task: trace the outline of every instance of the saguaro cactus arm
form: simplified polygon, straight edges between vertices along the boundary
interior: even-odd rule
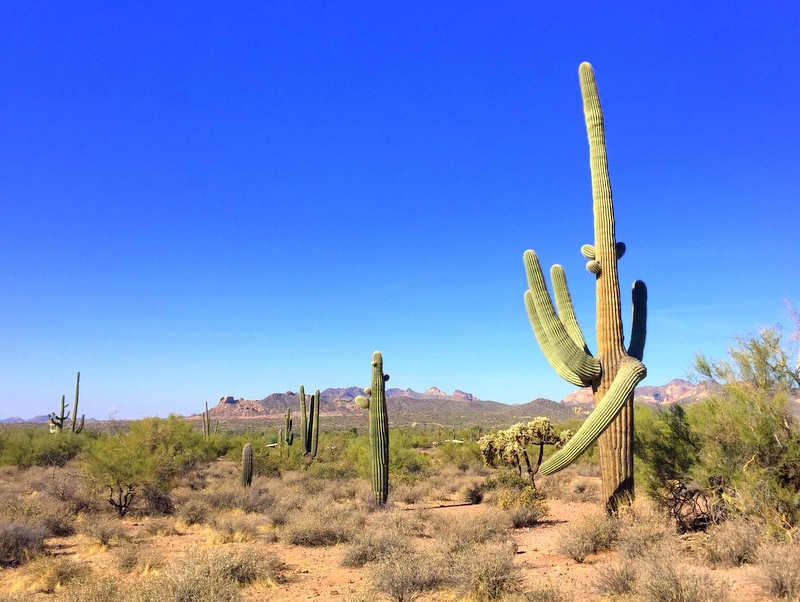
[[[629,357],[622,362],[614,382],[601,401],[566,445],[543,464],[540,469],[541,474],[546,475],[552,474],[561,470],[576,460],[608,427],[621,411],[636,386],[646,375],[646,368],[639,360]]]
[[[559,375],[569,382],[578,386],[588,386],[600,375],[601,369],[599,362],[586,352],[585,345],[574,315],[563,272],[556,271],[557,276],[553,286],[565,287],[557,293],[564,308],[564,318],[573,332],[571,337],[566,325],[556,313],[546,286],[538,258],[531,249],[524,253],[524,261],[530,289],[525,292],[525,301],[530,321],[537,340],[547,359]],[[578,337],[579,343],[573,339]]]
[[[638,280],[633,284],[632,291],[632,319],[631,338],[627,354],[641,361],[643,357],[646,335],[647,299],[647,290],[644,282]]]

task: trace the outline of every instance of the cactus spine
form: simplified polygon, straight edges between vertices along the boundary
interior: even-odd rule
[[[300,427],[301,433],[301,444],[304,456],[309,460],[314,458],[317,452],[320,394],[318,388],[310,398],[308,409],[305,400],[304,386],[300,385],[300,399],[301,421]]]
[[[355,401],[361,408],[369,409],[369,415],[371,458],[371,471],[372,489],[376,503],[380,506],[386,505],[388,495],[389,441],[388,417],[386,410],[385,382],[389,380],[389,375],[383,373],[383,362],[380,352],[375,351],[372,358],[372,374],[371,387],[363,390],[366,396],[356,396]]]
[[[253,469],[253,453],[251,444],[248,442],[243,446],[242,457],[242,467],[241,480],[242,486],[246,489],[250,487],[252,483]]]
[[[590,353],[576,319],[563,268],[556,264],[551,270],[557,315],[545,283],[537,256],[531,249],[523,255],[530,289],[525,293],[525,303],[536,339],[548,360],[558,374],[574,385],[593,388],[595,409],[571,440],[541,466],[541,473],[547,475],[563,469],[585,451],[594,440],[599,439],[604,499],[609,512],[615,512],[621,499],[633,497],[633,394],[635,386],[646,376],[646,369],[641,360],[645,344],[647,291],[643,282],[635,281],[632,294],[633,308],[631,341],[627,351],[624,346],[617,262],[625,251],[625,244],[616,241],[612,199],[605,145],[603,117],[593,70],[589,63],[582,63],[579,71],[585,118],[589,143],[592,180],[595,242],[580,249],[587,261],[586,269],[596,277],[597,349],[595,357]]]

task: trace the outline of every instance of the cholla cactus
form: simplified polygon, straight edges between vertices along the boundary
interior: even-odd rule
[[[589,352],[575,315],[563,268],[556,264],[551,270],[557,313],[545,284],[538,258],[532,250],[524,252],[524,260],[529,286],[525,294],[525,302],[532,327],[538,343],[554,370],[567,381],[581,387],[591,386],[594,393],[595,409],[567,445],[541,466],[541,473],[550,474],[567,467],[598,438],[604,495],[608,511],[616,511],[619,499],[633,498],[633,389],[647,375],[642,360],[646,331],[646,288],[642,281],[633,284],[633,314],[630,344],[626,350],[624,344],[617,263],[625,251],[625,244],[616,240],[612,199],[605,145],[603,117],[591,64],[583,63],[579,70],[586,125],[590,148],[595,238],[593,245],[583,245],[581,252],[588,261],[586,267],[596,280],[597,338],[598,351],[594,356]]]
[[[537,473],[542,462],[544,445],[551,445],[559,450],[571,437],[573,433],[567,429],[557,434],[547,417],[537,417],[528,423],[518,423],[505,430],[496,431],[481,438],[478,443],[486,465],[493,465],[497,458],[514,467],[522,474],[523,461],[532,484],[535,488],[534,477]],[[532,465],[526,449],[531,446],[539,446],[537,461]]]

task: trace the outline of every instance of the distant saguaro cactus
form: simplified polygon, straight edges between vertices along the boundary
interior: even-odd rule
[[[73,415],[71,425],[71,429],[73,433],[80,433],[84,427],[84,423],[85,415],[81,413],[80,423],[76,426],[76,420],[78,411],[79,397],[80,376],[80,372],[77,372],[76,384],[74,402],[72,411]]]
[[[242,465],[241,480],[242,486],[246,489],[250,487],[252,483],[253,471],[253,453],[251,444],[249,442],[244,444],[242,454]]]
[[[541,466],[541,473],[546,475],[559,471],[574,461],[599,437],[599,445],[604,497],[608,510],[613,513],[621,500],[633,497],[633,394],[635,386],[646,376],[646,369],[641,360],[645,344],[647,291],[643,282],[637,280],[633,286],[633,313],[630,346],[625,350],[621,313],[617,262],[625,251],[625,244],[616,241],[612,199],[605,144],[603,116],[593,70],[589,63],[582,63],[579,70],[585,118],[590,149],[594,216],[595,245],[584,245],[580,251],[588,260],[587,269],[596,279],[597,342],[598,348],[596,356],[590,354],[576,319],[563,268],[555,264],[551,270],[557,314],[546,286],[538,258],[532,250],[525,251],[524,258],[529,287],[525,294],[525,302],[532,327],[539,345],[556,372],[569,382],[581,387],[592,386],[595,409],[570,441]]]
[[[357,396],[355,400],[356,404],[365,409],[369,409],[370,445],[371,449],[371,472],[372,490],[376,503],[380,506],[385,505],[387,500],[389,479],[388,473],[389,465],[389,436],[388,417],[386,409],[385,382],[389,380],[389,375],[383,373],[383,361],[380,352],[375,351],[372,358],[372,374],[371,387],[364,389],[365,396]]]
[[[300,399],[301,421],[300,425],[301,435],[301,446],[303,451],[303,455],[309,460],[315,457],[317,452],[319,417],[320,392],[317,388],[314,395],[310,396],[309,405],[307,409],[304,388],[303,384],[300,387]]]
[[[293,423],[291,415],[291,408],[287,408],[284,417],[284,428],[282,431],[283,442],[287,445],[287,458],[290,452],[289,447],[293,444],[294,438],[294,434],[292,431],[292,425]]]
[[[65,395],[62,394],[59,413],[49,413],[48,416],[50,423],[50,432],[56,434],[61,433],[65,422],[68,418],[71,412],[65,410],[69,404],[65,404]]]

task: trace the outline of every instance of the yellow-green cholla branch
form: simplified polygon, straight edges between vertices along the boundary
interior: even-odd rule
[[[646,375],[646,368],[639,360],[629,357],[621,363],[617,376],[601,402],[596,407],[580,428],[564,447],[541,465],[540,474],[549,475],[564,469],[577,459],[608,427],[618,415],[636,386]]]

